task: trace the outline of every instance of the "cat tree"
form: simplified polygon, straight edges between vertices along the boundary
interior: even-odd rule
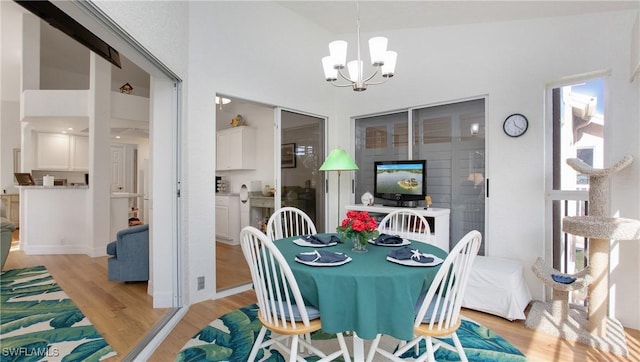
[[[633,156],[627,156],[608,169],[595,169],[576,158],[568,159],[567,163],[578,172],[589,176],[589,215],[563,218],[563,232],[589,238],[589,264],[588,275],[584,276],[582,272],[575,274],[576,279],[574,287],[583,285],[588,287],[588,308],[587,313],[573,309],[564,308],[556,296],[561,295],[568,297],[566,293],[555,293],[556,289],[561,291],[574,290],[571,285],[553,282],[548,274],[557,271],[535,264],[534,271],[543,282],[554,289],[554,301],[550,303],[535,302],[525,323],[527,327],[540,330],[570,340],[574,340],[603,350],[625,355],[628,354],[623,326],[616,320],[608,316],[609,294],[609,262],[610,240],[640,240],[640,221],[608,216],[609,204],[608,200],[609,184],[609,176],[623,169],[632,163]]]

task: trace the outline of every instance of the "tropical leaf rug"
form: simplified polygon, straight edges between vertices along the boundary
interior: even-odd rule
[[[3,271],[0,275],[0,361],[96,361],[117,355],[94,327],[52,277],[44,266]]]
[[[245,362],[261,327],[260,322],[257,318],[258,307],[254,304],[226,314],[209,324],[188,341],[176,357],[175,362],[218,361]],[[457,333],[469,361],[526,361],[526,357],[516,348],[501,337],[482,326],[468,320],[463,320],[462,324]],[[330,335],[319,331],[312,334],[312,343],[321,350],[330,351],[335,351],[339,349],[335,335]],[[288,360],[288,356],[271,347],[258,353],[258,361],[267,361],[271,362]],[[440,347],[435,354],[437,361],[460,361],[457,353],[449,351]],[[398,341],[394,339],[383,337],[380,346],[384,348],[393,350]],[[408,360],[412,360],[413,350],[402,356]],[[387,361],[377,354],[375,361]],[[318,357],[314,356],[306,359],[308,361],[316,361]],[[351,347],[351,339],[347,337],[347,345]],[[422,343],[420,352],[424,351],[424,343]],[[451,340],[444,340],[451,344]]]

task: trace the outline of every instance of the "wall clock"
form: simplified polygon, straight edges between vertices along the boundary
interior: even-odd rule
[[[503,124],[503,129],[506,134],[511,137],[518,137],[522,135],[527,131],[528,127],[528,120],[524,115],[516,113],[517,114],[512,114],[508,116],[505,120]]]

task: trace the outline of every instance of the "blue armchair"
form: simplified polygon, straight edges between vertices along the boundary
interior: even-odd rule
[[[112,256],[108,260],[108,279],[111,281],[122,281],[126,282],[135,281],[147,281],[149,278],[149,225],[145,224],[118,231],[117,236],[117,240],[108,244],[106,250],[107,254]]]

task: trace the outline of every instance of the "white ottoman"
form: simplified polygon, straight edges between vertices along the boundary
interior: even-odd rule
[[[526,319],[524,311],[528,304],[533,299],[524,279],[523,268],[520,262],[515,260],[495,257],[477,256],[474,261],[462,303],[462,307],[497,315],[509,320]]]

